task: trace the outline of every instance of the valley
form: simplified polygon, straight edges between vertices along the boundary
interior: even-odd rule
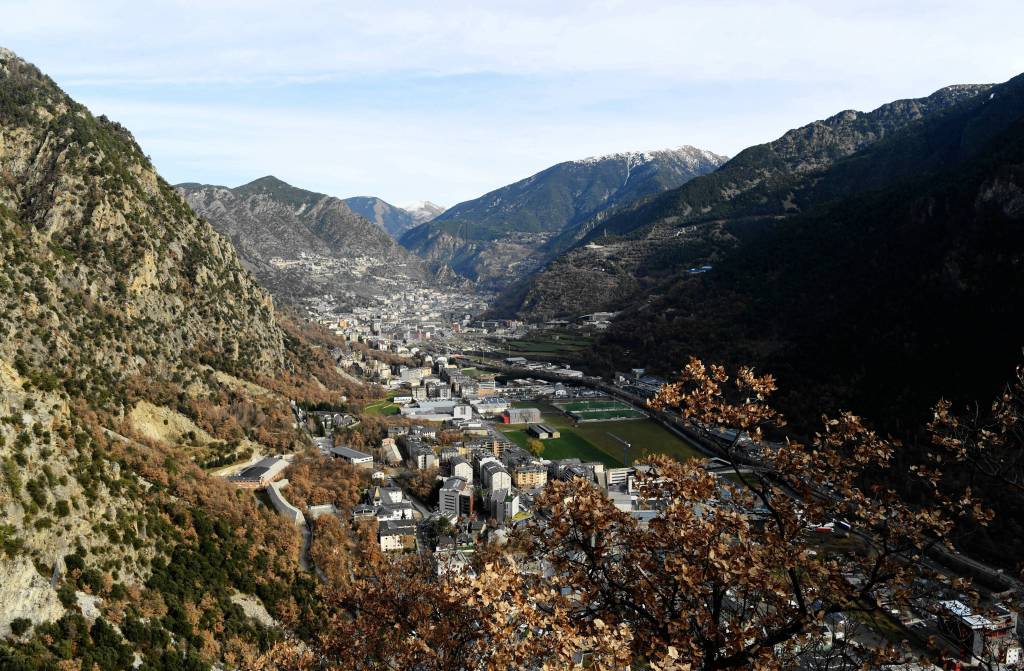
[[[34,65],[0,48],[0,670],[91,670],[592,669],[829,671],[1021,667],[1024,599],[1024,383],[1016,318],[1024,301],[1024,74],[998,84],[966,84],[812,121],[728,157],[692,145],[564,160],[517,180],[446,208],[425,200],[400,208],[377,196],[334,196],[266,175],[233,187],[190,181],[170,185],[127,127],[90,111]],[[423,181],[396,194],[428,192],[443,157],[403,154],[394,162]],[[368,194],[361,166],[346,164],[318,182]],[[203,88],[252,86],[251,80],[210,78]],[[268,139],[260,166],[282,148]],[[469,90],[488,79],[468,76],[458,82]],[[300,85],[339,82],[317,74]]]

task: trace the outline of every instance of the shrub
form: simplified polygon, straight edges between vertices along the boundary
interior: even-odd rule
[[[21,617],[13,619],[10,623],[11,632],[16,636],[20,636],[27,632],[32,627],[32,621],[27,618]]]

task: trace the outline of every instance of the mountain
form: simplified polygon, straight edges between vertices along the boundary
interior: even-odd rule
[[[714,360],[752,363],[779,376],[784,408],[795,424],[812,422],[822,410],[851,409],[896,432],[927,417],[929,405],[941,396],[959,403],[993,394],[1020,357],[1020,333],[1008,327],[1024,302],[1024,82],[1024,75],[999,85],[948,88],[925,100],[894,103],[906,120],[890,125],[871,142],[812,142],[783,162],[771,144],[742,152],[742,172],[727,166],[633,211],[633,221],[608,221],[623,233],[588,239],[537,277],[529,291],[538,292],[543,283],[554,304],[564,305],[569,285],[583,298],[622,291],[616,303],[625,310],[594,350],[600,366],[612,368],[631,363],[667,371],[691,354]],[[822,137],[815,129],[840,128],[862,115],[845,114],[786,136],[807,138]],[[756,185],[722,198],[723,185],[740,183],[737,175],[761,175]],[[871,113],[870,126],[895,117],[893,106]],[[837,145],[847,148],[823,162],[821,152]],[[555,283],[556,273],[574,273],[571,282]],[[765,158],[758,171],[754,156]],[[791,167],[806,165],[801,175]]]
[[[398,238],[407,230],[414,227],[422,222],[417,214],[392,205],[376,197],[351,197],[344,199],[345,204],[355,213],[369,220],[385,230],[393,237]]]
[[[444,212],[446,208],[429,201],[420,201],[406,205],[402,207],[410,214],[417,225],[428,222],[434,219]]]
[[[633,361],[665,372],[693,355],[727,363],[755,363],[760,371],[774,373],[781,389],[777,402],[794,431],[807,431],[822,414],[845,409],[870,418],[873,427],[904,439],[890,472],[879,476],[895,483],[934,446],[914,430],[934,417],[932,406],[940,397],[968,415],[977,412],[976,399],[1003,394],[1007,375],[1021,364],[1023,337],[1015,325],[1024,306],[1024,78],[1024,74],[922,119],[815,174],[814,182],[803,185],[803,211],[784,216],[735,216],[719,227],[707,226],[701,245],[719,255],[709,272],[669,273],[649,285],[649,300],[637,302],[617,319],[609,333],[593,349],[595,358],[611,368]],[[996,512],[991,526],[973,525],[954,535],[967,552],[1018,572],[1017,559],[1024,550],[1020,490],[998,479],[986,480],[976,472],[953,475],[953,479],[985,493],[985,505]],[[749,203],[743,209],[757,213],[762,204]],[[903,490],[905,496],[920,497],[923,493]]]
[[[1020,362],[1022,341],[1019,331],[1008,327],[1024,305],[1024,75],[992,88],[836,164],[813,187],[835,193],[838,184],[869,183],[873,188],[795,215],[756,224],[727,225],[725,231],[736,240],[732,250],[708,273],[677,277],[657,288],[655,300],[626,316],[607,341],[610,349],[650,347],[657,340],[660,351],[705,353],[712,357],[750,360],[780,376],[790,411],[799,418],[825,408],[849,407],[895,429],[927,417],[928,406],[941,396],[959,403],[996,393],[1007,372]]]
[[[855,166],[861,153],[954,108],[990,88],[985,85],[949,86],[925,98],[894,101],[868,113],[849,110],[791,131],[772,142],[748,148],[714,172],[613,213],[588,228],[567,250],[530,278],[509,288],[498,302],[498,311],[542,318],[566,316],[633,305],[667,277],[685,274],[691,268],[718,263],[734,244],[733,226],[788,217],[834,199],[881,187],[907,173],[909,167],[894,160],[879,164],[877,172],[828,172],[839,162]],[[931,150],[924,145],[916,150],[925,158]]]
[[[192,208],[232,242],[246,266],[263,285],[282,298],[297,299],[327,295],[362,297],[404,281],[423,281],[429,279],[422,262],[399,245],[383,228],[354,212],[347,202],[338,198],[294,187],[273,176],[267,176],[235,188],[189,183],[177,185],[177,189]]]
[[[450,208],[433,220],[407,232],[400,239],[400,243],[435,266],[445,265],[486,287],[500,287],[531,272],[552,255],[592,228],[599,221],[620,207],[680,185],[697,176],[712,172],[726,159],[705,150],[685,146],[673,150],[622,153],[560,163],[530,177]]]
[[[288,400],[338,404],[343,392],[326,346],[276,311],[272,300],[245,269],[229,242],[198,216],[157,173],[128,130],[76,103],[35,67],[0,48],[0,417],[0,668],[131,668],[207,668],[239,665],[238,651],[265,652],[273,639],[272,630],[245,612],[281,613],[303,595],[296,529],[251,496],[204,470],[265,453],[291,453],[303,444]],[[203,613],[203,626],[188,613]]]

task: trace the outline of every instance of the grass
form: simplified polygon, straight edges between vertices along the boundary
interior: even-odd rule
[[[622,419],[642,419],[646,416],[641,412],[624,408],[619,410],[603,410],[581,411],[574,411],[572,414],[582,422]]]
[[[543,441],[546,448],[542,456],[548,459],[557,459],[577,457],[584,461],[599,461],[613,467],[622,465],[623,445],[609,434],[615,434],[630,443],[629,460],[634,461],[649,454],[665,454],[681,461],[703,456],[683,440],[651,419],[627,421],[587,422],[574,426],[570,418],[548,402],[523,402],[524,407],[536,407],[542,411],[542,421],[559,430],[561,438]],[[498,428],[514,442],[525,449],[527,442],[526,425],[505,425]]]
[[[618,400],[580,400],[578,401],[556,402],[554,406],[564,411],[610,410],[613,409],[627,409],[630,407]]]
[[[617,467],[622,465],[621,461],[613,456],[599,449],[570,429],[561,432],[561,437],[542,441],[545,447],[542,457],[546,459],[555,459],[578,458],[585,462],[594,461],[600,462],[612,467]],[[501,431],[513,442],[526,450],[528,437],[523,428],[514,428],[510,427],[501,427]]]
[[[644,420],[582,423],[573,429],[577,433],[600,449],[620,459],[623,452],[623,445],[609,434],[617,436],[630,443],[629,457],[633,461],[650,454],[665,454],[681,461],[704,456],[683,440],[653,420]]]
[[[393,402],[394,392],[387,397],[364,406],[363,413],[372,416],[390,416],[400,414],[400,407]]]
[[[528,338],[516,340],[507,340],[501,345],[506,354],[516,355],[574,355],[579,354],[593,343],[590,338],[582,337],[577,334],[567,334],[547,332],[533,335]]]

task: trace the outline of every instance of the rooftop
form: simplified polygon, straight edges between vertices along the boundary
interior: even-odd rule
[[[341,446],[331,448],[331,453],[344,458],[351,459],[370,459],[373,457],[369,454]]]

